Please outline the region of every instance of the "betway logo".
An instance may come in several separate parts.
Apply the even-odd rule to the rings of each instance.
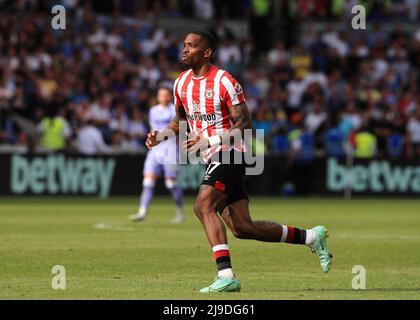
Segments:
[[[12,193],[21,194],[27,192],[38,194],[46,193],[51,194],[63,193],[61,194],[98,194],[102,199],[108,196],[113,176],[115,165],[115,159],[100,159],[88,158],[68,159],[61,155],[53,155],[45,157],[35,157],[31,159],[17,155],[14,155],[11,159],[11,169],[10,184]]]
[[[348,172],[347,168],[339,163],[335,158],[329,158],[327,165],[327,189],[330,191],[343,191],[351,181],[352,186],[352,190],[361,192],[365,191],[378,192],[407,192],[420,193],[420,166],[406,166],[402,167],[398,166],[392,167],[388,161],[373,161],[365,165],[357,165],[353,166],[351,176]]]

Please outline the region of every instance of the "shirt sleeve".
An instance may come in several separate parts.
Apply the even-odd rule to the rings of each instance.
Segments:
[[[175,108],[181,107],[182,106],[182,102],[178,94],[178,87],[179,79],[181,78],[177,78],[174,84],[173,93],[174,98],[174,102]]]
[[[231,74],[227,74],[221,77],[220,96],[221,100],[226,103],[228,107],[229,107],[241,104],[245,102],[245,99],[242,87],[237,80],[230,75]]]

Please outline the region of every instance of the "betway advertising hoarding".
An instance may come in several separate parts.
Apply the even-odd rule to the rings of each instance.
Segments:
[[[131,156],[100,156],[90,157],[60,154],[42,155],[29,155],[16,154],[12,155],[0,155],[1,180],[0,187],[0,195],[87,195],[105,198],[111,195],[137,195],[141,192],[142,180],[142,172],[145,156],[141,155]],[[185,191],[192,190],[197,190],[204,174],[204,167],[187,165],[182,168],[179,178],[179,183]],[[164,193],[164,183],[156,185],[156,193]]]
[[[309,164],[302,165],[296,164],[291,170],[291,175],[296,187],[296,194],[331,195],[343,195],[347,189],[351,190],[352,195],[393,196],[420,196],[420,161],[394,161],[378,159],[364,160],[355,159],[352,166],[346,166],[345,160],[339,160],[335,158],[327,158],[323,159],[318,159]]]
[[[116,160],[111,158],[107,159],[93,158],[67,158],[62,155],[42,157],[37,157],[29,158],[17,155],[12,155],[10,163],[10,191],[14,194],[23,194],[27,193],[40,194],[94,194],[104,198],[108,196],[114,175]]]
[[[391,163],[385,160],[373,160],[368,162],[356,163],[350,168],[346,168],[346,166],[333,158],[327,159],[327,174],[326,183],[327,191],[334,192],[343,192],[350,184],[353,192],[383,193],[414,194],[420,194],[420,164],[411,164],[399,162]]]
[[[88,157],[77,155],[54,154],[46,155],[2,154],[0,158],[0,195],[73,195],[106,198],[112,195],[139,195],[142,188],[142,173],[145,155],[103,156]],[[353,195],[377,195],[414,196],[420,195],[420,161],[414,162],[380,160],[356,161],[351,168],[346,167],[345,162],[332,158],[317,159],[310,163],[298,164],[288,167],[286,158],[266,156],[263,174],[256,176],[249,176],[245,179],[249,195],[270,195],[281,196],[284,191],[284,185],[292,183],[295,187],[295,195],[342,195],[350,185]],[[185,193],[195,195],[200,185],[205,169],[200,165],[182,165],[178,181]],[[156,188],[156,194],[168,194],[161,179]]]

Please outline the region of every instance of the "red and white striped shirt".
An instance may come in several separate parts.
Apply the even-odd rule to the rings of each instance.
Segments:
[[[188,122],[191,132],[198,136],[206,138],[216,135],[220,135],[230,129],[235,124],[228,109],[245,102],[244,94],[241,85],[227,72],[212,65],[207,74],[201,77],[194,77],[191,69],[183,72],[176,80],[174,84],[174,98],[176,108],[184,107]],[[206,163],[216,151],[230,151],[232,148],[238,151],[244,151],[244,143],[241,141],[240,145],[230,146],[225,145],[221,146],[216,146],[207,150],[203,156]]]

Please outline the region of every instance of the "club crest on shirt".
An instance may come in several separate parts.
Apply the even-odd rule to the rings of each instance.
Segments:
[[[238,83],[236,83],[234,87],[235,87],[235,91],[238,93],[241,93],[242,92],[242,88],[240,84]]]
[[[212,89],[208,89],[205,91],[205,95],[206,99],[212,99],[214,97],[214,93]]]
[[[187,94],[185,91],[182,91],[181,94],[181,98],[185,98]]]

